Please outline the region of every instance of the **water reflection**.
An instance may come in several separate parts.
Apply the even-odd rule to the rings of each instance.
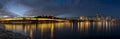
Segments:
[[[21,33],[27,35],[31,37],[31,39],[54,39],[56,35],[57,36],[61,37],[62,36],[57,34],[59,33],[62,33],[67,34],[71,32],[73,33],[71,34],[76,33],[86,33],[84,34],[88,33],[87,34],[93,30],[97,31],[95,32],[106,31],[110,31],[110,29],[114,28],[117,24],[114,22],[79,22],[75,23],[67,22],[60,22],[58,23],[49,23],[35,24],[4,24],[5,29],[8,30],[15,32]],[[81,36],[80,34],[79,36]]]
[[[90,24],[90,22],[78,22],[78,31],[85,31],[83,32],[88,31]]]
[[[54,32],[55,28],[58,30],[60,30],[64,28],[64,27],[69,28],[70,28],[70,25],[72,25],[68,22],[64,22],[60,23],[51,23],[37,24],[5,24],[5,26],[4,26],[6,30],[8,30],[21,33],[27,35],[29,35],[32,39],[34,35],[32,34],[36,33],[36,31],[40,32],[41,35],[39,36],[43,37],[45,33],[46,35],[46,32],[50,32],[49,35],[50,33],[50,38],[53,38],[54,36]]]

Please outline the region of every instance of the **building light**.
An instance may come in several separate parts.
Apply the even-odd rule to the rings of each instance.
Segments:
[[[80,19],[83,20],[84,20],[84,16],[81,16]]]

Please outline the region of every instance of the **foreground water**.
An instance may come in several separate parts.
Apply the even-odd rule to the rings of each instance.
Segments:
[[[71,22],[59,22],[57,23],[48,23],[34,24],[2,24],[0,25],[1,27],[0,28],[5,28],[3,29],[7,30],[20,33],[25,35],[30,36],[31,39],[98,39],[99,37],[99,39],[103,38],[101,39],[110,38],[116,39],[114,38],[119,38],[120,34],[120,26],[119,25],[120,23],[116,22],[73,22],[75,23]]]

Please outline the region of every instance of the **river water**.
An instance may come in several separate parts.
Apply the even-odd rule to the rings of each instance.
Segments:
[[[120,34],[120,23],[116,22],[73,22],[75,23],[71,22],[60,22],[56,23],[47,23],[33,24],[2,24],[1,23],[0,28],[5,28],[3,29],[7,30],[23,34],[24,35],[30,36],[31,39],[102,39],[111,38],[116,39],[114,38],[119,38]]]

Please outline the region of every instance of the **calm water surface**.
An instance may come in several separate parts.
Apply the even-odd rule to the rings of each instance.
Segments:
[[[119,25],[120,23],[116,22],[74,22],[76,23],[68,22],[61,22],[57,23],[48,23],[34,24],[2,24],[0,25],[4,27],[4,29],[11,31],[20,33],[25,35],[30,36],[31,39],[87,39],[96,38],[94,39],[103,38],[101,39],[108,38],[120,38],[117,36],[120,36],[120,26]]]

